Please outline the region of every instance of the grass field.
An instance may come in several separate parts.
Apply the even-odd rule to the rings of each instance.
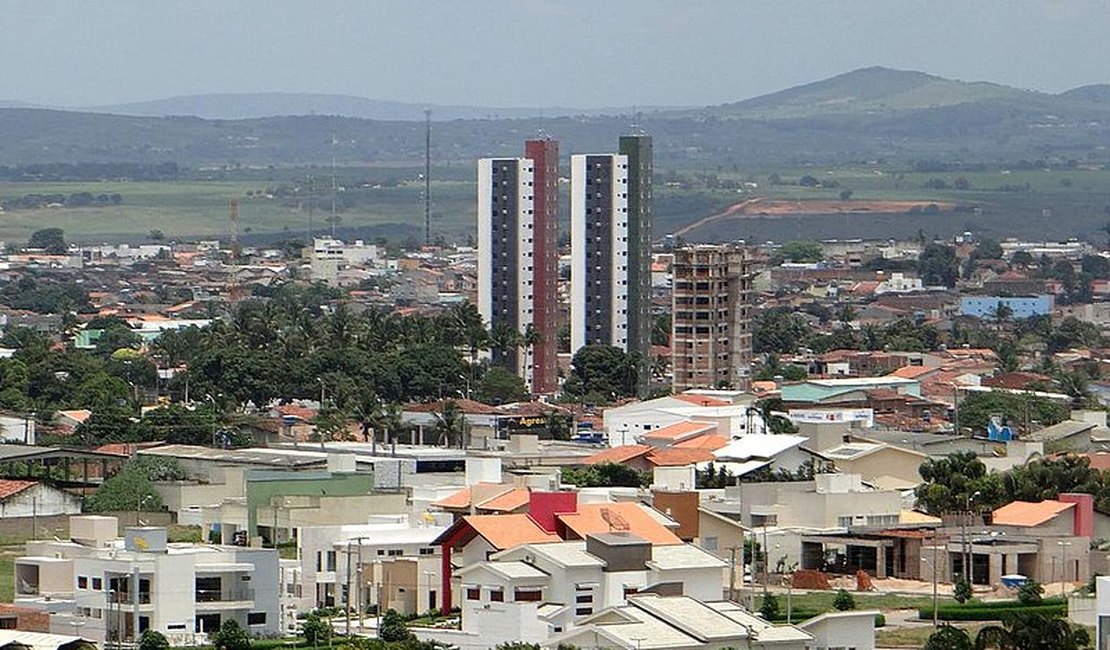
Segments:
[[[21,196],[32,193],[120,193],[123,197],[122,205],[106,207],[11,210],[0,215],[0,240],[22,243],[36,228],[63,227],[69,240],[85,242],[136,241],[144,239],[151,230],[160,230],[169,238],[225,237],[230,236],[229,199],[239,197],[241,232],[248,240],[251,234],[278,233],[304,234],[310,226],[308,211],[284,206],[277,200],[247,197],[246,192],[266,189],[267,183],[258,181],[154,181],[148,182],[50,183],[0,183],[0,198]],[[422,186],[412,183],[397,187],[366,191],[371,197],[340,213],[340,229],[347,231],[369,226],[409,226],[423,231]],[[464,237],[474,219],[474,189],[470,183],[451,181],[432,184],[434,228],[449,238]],[[326,220],[330,212],[330,196],[318,195],[312,226],[318,234],[328,231]]]
[[[927,236],[948,236],[969,230],[982,236],[1057,239],[1073,237],[1104,240],[1102,229],[1110,219],[1110,170],[1097,169],[1000,171],[914,172],[879,166],[849,166],[832,169],[810,168],[751,170],[696,169],[676,171],[678,177],[696,180],[692,185],[677,187],[667,182],[672,173],[661,169],[656,191],[654,232],[657,238],[754,196],[786,201],[837,200],[842,191],[851,190],[853,200],[925,200],[967,206],[966,210],[933,215],[864,213],[766,218],[755,216],[723,220],[693,231],[686,239],[700,241],[744,239],[751,242],[786,241],[794,239],[914,237],[920,229]],[[155,228],[171,238],[227,237],[231,231],[227,201],[236,196],[240,201],[241,233],[247,243],[262,235],[304,236],[310,225],[308,210],[283,205],[277,200],[246,196],[274,185],[274,179],[257,178],[258,170],[240,172],[241,180],[197,180],[152,182],[0,183],[0,199],[35,193],[118,193],[124,197],[121,205],[109,207],[12,210],[0,215],[0,241],[20,243],[39,227],[63,227],[69,240],[82,242],[141,241]],[[347,239],[383,236],[398,241],[423,234],[422,184],[412,179],[410,169],[397,168],[395,178],[410,179],[392,187],[351,189],[354,206],[341,212],[337,234]],[[442,235],[449,241],[464,241],[474,234],[475,190],[471,170],[455,166],[432,175],[444,178],[432,185],[433,236]],[[316,233],[325,233],[331,195],[320,175],[312,226]],[[757,184],[744,190],[712,188],[697,180],[708,176]],[[807,174],[824,183],[835,181],[836,187],[801,187],[796,181]],[[562,229],[565,233],[569,209],[569,187],[562,185]],[[948,188],[925,187],[933,179],[942,180]],[[770,184],[771,173],[780,175],[782,184]],[[953,189],[958,179],[966,181],[965,189]],[[373,176],[386,177],[390,172],[378,169]],[[276,180],[289,180],[288,171]]]
[[[884,611],[903,609],[917,609],[932,606],[932,595],[909,595],[887,594],[857,593],[852,593],[857,609],[873,609]],[[806,612],[825,612],[833,610],[833,601],[836,595],[836,591],[811,591],[792,594],[790,600],[793,609]],[[787,595],[783,593],[775,593],[780,609],[784,614],[787,606]],[[762,596],[756,596],[754,608],[758,611],[762,605]],[[942,604],[953,602],[950,597],[940,597],[938,601]]]

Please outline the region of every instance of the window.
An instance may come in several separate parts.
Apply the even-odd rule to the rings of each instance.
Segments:
[[[575,610],[575,616],[585,616],[590,615],[594,612],[592,607],[577,607]]]
[[[96,577],[92,577],[92,589],[97,591],[102,590],[102,578]]]
[[[247,618],[247,625],[266,625],[266,612],[249,612]]]
[[[12,617],[8,618],[0,618],[0,629],[4,629],[9,630],[16,629],[17,619],[16,617]]]
[[[466,599],[474,601],[480,600],[480,588],[476,587],[470,587],[466,589]]]
[[[504,593],[502,589],[499,588],[495,589],[490,589],[490,602],[504,602]]]
[[[593,604],[593,594],[588,592],[576,594],[575,602],[579,604]]]
[[[703,549],[707,551],[714,551],[718,550],[718,538],[715,536],[703,538]]]
[[[77,587],[80,589],[88,589],[88,576],[78,576],[77,581]]]
[[[336,569],[336,551],[327,551],[327,572],[334,572]]]
[[[435,549],[430,547],[423,547],[419,549],[419,555],[432,555],[435,553]]]
[[[402,556],[403,554],[403,549],[389,549],[388,554],[388,556],[393,557]]]
[[[539,602],[542,598],[542,591],[538,588],[533,588],[526,587],[522,588],[516,588],[514,595],[514,600],[517,602]]]

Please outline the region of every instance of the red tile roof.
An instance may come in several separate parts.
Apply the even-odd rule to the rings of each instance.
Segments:
[[[673,445],[672,449],[703,449],[713,451],[725,447],[729,443],[728,439],[722,436],[714,434],[710,434],[683,441]]]
[[[647,459],[650,464],[657,466],[682,466],[711,461],[715,459],[712,451],[706,449],[670,448],[668,449],[656,449],[649,453]]]
[[[681,540],[648,512],[646,506],[631,502],[618,503],[580,504],[578,512],[557,515],[558,520],[564,524],[577,538],[584,539],[590,534],[627,531],[657,545],[682,544]]]
[[[1006,525],[1028,527],[1036,526],[1046,522],[1068,509],[1073,508],[1076,504],[1050,500],[1046,500],[1038,503],[1019,501],[1012,502],[995,510],[992,516],[993,523],[997,525]]]
[[[590,465],[606,463],[623,463],[647,454],[654,448],[648,445],[625,445],[604,450],[584,459],[583,464]]]
[[[0,500],[9,498],[34,486],[39,482],[36,481],[20,480],[4,479],[0,479]]]
[[[717,407],[728,406],[732,403],[728,401],[704,395],[692,394],[680,394],[673,397],[688,402],[697,406],[710,407]]]
[[[663,442],[666,441],[681,441],[700,434],[706,434],[715,432],[717,428],[716,424],[711,422],[691,421],[682,421],[650,431],[644,434],[644,438]]]
[[[476,401],[464,399],[456,399],[454,400],[442,400],[434,402],[422,403],[413,403],[405,405],[404,410],[410,412],[420,412],[437,413],[442,411],[445,404],[449,401],[454,401],[462,413],[476,415],[497,414],[501,412],[494,406],[487,405]]]

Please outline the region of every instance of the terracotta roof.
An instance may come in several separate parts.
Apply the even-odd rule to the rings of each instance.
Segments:
[[[721,435],[711,434],[694,438],[680,442],[672,446],[673,449],[702,449],[714,451],[727,445],[729,440]]]
[[[648,512],[645,506],[631,502],[616,503],[581,504],[577,513],[559,514],[556,518],[579,538],[584,539],[591,534],[612,532],[616,530],[628,531],[656,545],[682,544],[681,540]]]
[[[38,481],[18,480],[4,479],[0,481],[0,500],[6,499],[32,487],[36,485]]]
[[[276,407],[275,409],[280,415],[296,417],[302,420],[307,421],[311,420],[316,416],[317,412],[312,409],[294,404],[284,404]]]
[[[165,441],[152,441],[148,442],[128,443],[110,443],[102,445],[96,448],[95,451],[129,457],[134,456],[138,450],[160,446],[165,444]]]
[[[75,409],[71,410],[61,410],[57,411],[57,414],[73,420],[79,423],[83,423],[92,415],[92,411],[85,409]]]
[[[1047,500],[1037,503],[1018,501],[1012,502],[995,510],[992,516],[993,523],[997,525],[1005,525],[1029,527],[1036,526],[1046,522],[1063,512],[1075,506],[1075,503],[1068,503],[1052,500]]]
[[[694,436],[698,434],[706,434],[716,431],[717,425],[711,422],[691,421],[684,421],[652,430],[644,435],[644,439],[653,439],[663,441],[680,441]]]
[[[475,505],[478,509],[498,512],[511,512],[529,505],[530,495],[530,491],[526,488],[513,488],[513,489]]]
[[[583,464],[590,465],[606,463],[622,463],[627,462],[635,458],[645,455],[653,449],[650,445],[625,445],[604,450],[584,459]]]
[[[673,397],[698,406],[713,407],[730,406],[731,402],[703,395],[691,394],[680,394]]]
[[[477,535],[482,537],[496,549],[508,549],[522,544],[535,543],[555,542],[562,541],[556,534],[545,531],[526,514],[505,514],[501,515],[476,515],[463,517],[461,520],[471,527]]]
[[[655,466],[684,466],[704,462],[713,461],[715,457],[710,449],[669,448],[653,450],[646,459]]]
[[[778,387],[775,381],[766,380],[751,381],[751,390],[756,393],[763,393],[776,391]]]
[[[1096,453],[1090,453],[1086,454],[1091,469],[1100,470],[1105,470],[1110,469],[1110,453],[1102,452],[1098,452]]]
[[[479,415],[500,413],[499,409],[495,407],[471,400],[463,399],[456,399],[454,400],[442,400],[434,402],[422,403],[413,403],[405,405],[404,410],[410,412],[422,412],[437,413],[442,411],[445,403],[448,401],[454,401],[462,413]]]
[[[939,369],[935,367],[923,366],[903,366],[888,374],[888,376],[893,376],[908,379],[914,379],[933,372],[937,372]]]

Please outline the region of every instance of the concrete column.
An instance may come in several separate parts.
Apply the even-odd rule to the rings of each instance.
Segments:
[[[877,562],[876,571],[876,578],[880,579],[884,579],[887,577],[886,572],[886,556],[887,550],[885,546],[881,544],[877,546],[876,558]]]
[[[1003,559],[1003,554],[992,552],[989,556],[989,561],[988,584],[993,586],[1001,583]]]
[[[1008,574],[1015,574],[1019,573],[1019,555],[1015,553],[1011,553],[1006,555],[1004,571],[1003,575]]]

